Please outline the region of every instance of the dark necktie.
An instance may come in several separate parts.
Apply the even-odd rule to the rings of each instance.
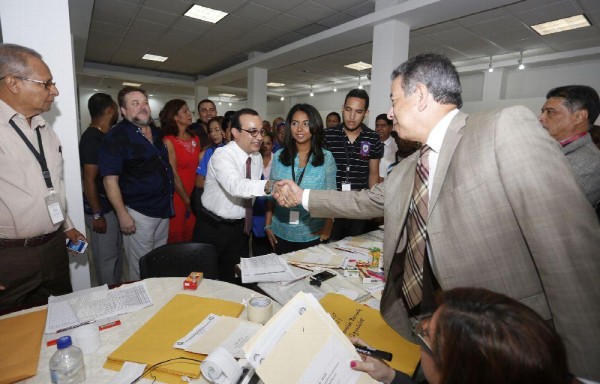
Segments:
[[[408,229],[406,252],[404,271],[402,282],[402,294],[410,310],[415,307],[422,301],[423,295],[423,269],[424,261],[427,256],[427,246],[426,244],[427,232],[426,228],[428,215],[428,187],[429,165],[428,157],[431,148],[425,144],[421,149],[419,158],[417,162],[413,191],[410,201],[407,231]]]
[[[244,233],[249,236],[252,226],[252,200],[253,199],[249,198],[244,200],[245,214],[245,218]],[[248,157],[246,161],[246,179],[251,179],[251,157]]]

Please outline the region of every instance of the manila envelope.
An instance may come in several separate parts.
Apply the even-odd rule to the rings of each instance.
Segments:
[[[362,304],[357,303],[342,295],[329,293],[320,300],[321,305],[332,317],[342,331],[349,337],[359,337],[372,348],[393,353],[393,360],[387,363],[393,368],[412,376],[420,359],[420,347],[406,340],[392,329],[383,319],[379,311]]]
[[[238,317],[245,307],[241,304],[218,299],[206,298],[183,294],[177,294],[146,323],[108,357],[104,367],[111,370],[119,371],[125,361],[129,361],[148,365],[148,368],[153,365],[167,360],[182,357],[197,360],[193,361],[180,360],[160,365],[151,372],[151,376],[156,376],[159,381],[169,383],[181,383],[181,376],[196,378],[200,376],[199,362],[207,357],[173,348],[172,345],[188,333],[210,313],[227,316]]]
[[[33,312],[5,319],[0,320],[0,351],[10,351],[10,353],[4,353],[0,361],[0,384],[11,383],[36,375],[37,371],[41,345],[46,321],[47,309]]]

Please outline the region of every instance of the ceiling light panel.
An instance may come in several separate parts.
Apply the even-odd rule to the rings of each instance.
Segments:
[[[580,28],[586,27],[591,25],[587,18],[582,14],[570,17],[530,26],[541,36]]]
[[[233,97],[237,96],[234,94],[226,93],[223,93],[219,94],[219,96],[228,97]]]
[[[216,23],[229,14],[222,11],[209,8],[198,5],[194,5],[183,15],[205,21],[212,23]]]
[[[358,62],[346,65],[344,67],[360,71],[372,68],[372,66],[371,64],[360,61]]]
[[[286,85],[283,83],[270,82],[266,84],[268,85],[266,86],[273,87],[282,87]]]
[[[166,61],[169,58],[167,57],[157,55],[149,54],[145,54],[141,59],[153,61],[162,62]]]
[[[140,87],[141,85],[141,83],[125,82],[123,82],[122,85],[127,86]]]

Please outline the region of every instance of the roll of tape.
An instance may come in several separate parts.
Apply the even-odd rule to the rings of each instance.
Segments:
[[[228,351],[221,347],[214,349],[201,364],[201,371],[203,376],[212,383],[221,384],[237,383],[243,373],[242,369],[233,356]]]
[[[71,335],[73,340],[73,344],[80,348],[84,354],[88,354],[93,352],[99,349],[101,344],[100,337],[99,329],[97,323],[91,323],[76,328],[72,331]]]
[[[255,322],[264,324],[269,320],[272,315],[272,306],[273,308],[272,300],[266,297],[254,297],[249,300],[248,310],[248,320]]]

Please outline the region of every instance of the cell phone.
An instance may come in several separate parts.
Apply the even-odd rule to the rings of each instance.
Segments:
[[[66,245],[68,249],[79,253],[83,253],[87,249],[88,243],[82,240],[80,240],[76,243],[74,243],[70,240],[68,240]]]
[[[329,271],[323,271],[311,276],[311,280],[315,280],[321,282],[325,281],[332,278],[336,276],[336,274]]]

